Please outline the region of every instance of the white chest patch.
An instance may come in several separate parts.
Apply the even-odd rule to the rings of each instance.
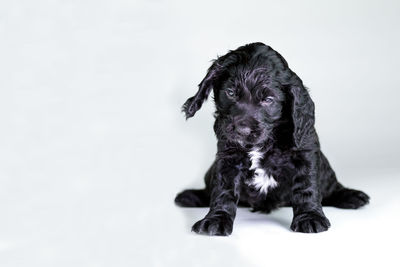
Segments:
[[[249,155],[251,162],[250,170],[254,170],[254,175],[252,179],[249,184],[258,190],[262,193],[267,194],[269,188],[273,188],[277,186],[278,184],[273,177],[268,175],[265,171],[260,165],[260,161],[263,157],[264,155],[258,148],[254,148],[253,150],[249,152]]]

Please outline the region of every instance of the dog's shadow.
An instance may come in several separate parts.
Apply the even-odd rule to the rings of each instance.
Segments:
[[[273,211],[269,213],[261,212],[253,212],[247,208],[239,208],[237,213],[236,220],[236,225],[243,224],[258,226],[262,225],[263,227],[269,225],[278,225],[283,228],[289,230],[291,222],[292,213],[290,208],[282,208]]]
[[[279,225],[283,228],[289,231],[291,222],[292,212],[290,208],[281,208],[270,213],[252,212],[249,208],[243,207],[238,207],[235,222],[235,227],[239,227],[244,224],[249,225],[251,224],[257,227],[261,225],[263,226],[272,225]],[[185,226],[190,230],[194,223],[204,218],[204,217],[208,212],[210,208],[188,208],[176,207],[181,210],[186,220]]]

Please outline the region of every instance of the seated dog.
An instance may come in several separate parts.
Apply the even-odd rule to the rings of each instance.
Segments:
[[[211,207],[206,217],[193,225],[192,231],[200,234],[213,235],[227,235],[231,234],[238,204],[249,207],[256,211],[268,212],[279,207],[291,206],[294,214],[290,229],[297,232],[314,233],[325,231],[331,226],[323,211],[322,206],[331,206],[347,209],[356,209],[369,203],[369,196],[360,191],[346,188],[339,183],[327,159],[322,152],[314,125],[314,104],[300,78],[290,69],[284,58],[270,47],[261,43],[253,43],[238,48],[215,60],[200,84],[198,92],[186,101],[182,109],[188,119],[198,111],[213,89],[216,108],[214,130],[218,140],[216,159],[205,175],[205,189],[197,190],[185,190],[177,195],[175,201],[179,205],[185,207]]]

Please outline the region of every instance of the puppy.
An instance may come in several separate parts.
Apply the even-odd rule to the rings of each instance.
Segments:
[[[213,235],[228,235],[232,233],[233,223],[238,205],[250,207],[255,211],[269,212],[279,207],[288,206],[293,207],[293,218],[290,228],[295,232],[314,233],[325,231],[331,226],[323,211],[322,206],[331,206],[347,209],[356,209],[367,204],[370,197],[361,191],[346,188],[339,183],[327,159],[322,152],[314,125],[314,104],[300,78],[290,69],[284,58],[270,47],[262,43],[252,43],[238,48],[215,60],[200,84],[198,92],[186,101],[182,109],[188,119],[198,111],[213,89],[216,108],[214,130],[218,140],[216,159],[205,175],[205,189],[198,190],[194,189],[183,191],[176,196],[175,203],[183,207],[211,207],[205,218],[193,224],[192,231],[200,234]]]

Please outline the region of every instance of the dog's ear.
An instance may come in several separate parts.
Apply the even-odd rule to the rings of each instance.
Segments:
[[[198,84],[199,88],[196,94],[188,99],[187,100],[182,107],[182,112],[184,112],[187,119],[194,116],[194,115],[201,107],[203,103],[208,97],[215,84],[220,77],[229,65],[234,63],[236,60],[235,51],[230,51],[229,53],[223,56],[216,59],[213,63],[208,70],[206,75],[199,85]]]
[[[314,104],[308,92],[300,78],[292,71],[290,69],[285,59],[277,52],[270,48],[266,49],[262,48],[263,53],[269,61],[273,64],[275,69],[279,69],[277,77],[278,80],[285,89],[290,107],[290,113],[293,123],[293,140],[297,149],[308,149],[320,144],[316,144],[311,141],[317,142],[316,133],[314,126],[315,121],[314,110]]]
[[[294,127],[293,132],[293,139],[295,144],[298,149],[306,149],[315,145],[308,142],[308,140],[317,140],[312,138],[316,134],[314,126],[315,121],[314,110],[314,104],[307,90],[302,83],[295,73],[294,78],[292,83],[288,86],[292,101],[291,112]]]
[[[210,68],[209,68],[207,73],[203,80],[202,80],[198,86],[199,88],[196,94],[188,99],[187,100],[182,107],[182,111],[185,113],[186,119],[187,119],[193,116],[201,107],[203,103],[208,97],[212,88],[213,83],[216,78],[219,69],[216,63],[218,61],[214,61],[214,62]]]

